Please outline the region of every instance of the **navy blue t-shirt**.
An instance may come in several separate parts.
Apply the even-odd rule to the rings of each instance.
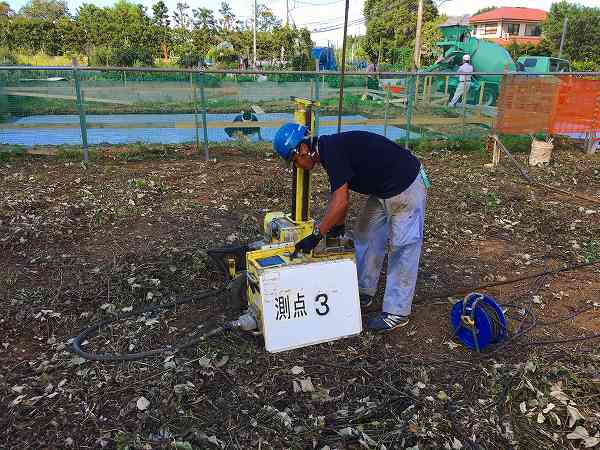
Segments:
[[[374,133],[362,131],[350,131],[337,134],[321,136],[318,142],[320,161],[328,175],[332,193],[347,182],[350,189],[362,194],[372,195],[385,199],[399,194],[408,188],[416,178],[420,169],[420,162],[410,151],[406,150],[387,138]]]

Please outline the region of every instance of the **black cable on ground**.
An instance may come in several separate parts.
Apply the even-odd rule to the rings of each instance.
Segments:
[[[520,344],[526,346],[538,346],[558,344],[584,341],[596,339],[600,339],[600,333],[594,333],[596,334],[582,336],[571,338],[559,339],[553,340],[531,341]]]
[[[600,260],[596,260],[591,262],[572,264],[556,270],[546,270],[529,275],[504,281],[484,284],[477,286],[444,293],[436,295],[429,296],[424,300],[420,302],[414,302],[417,303],[424,303],[426,300],[453,297],[493,287],[501,286],[548,275],[555,275],[564,272],[576,270],[582,268],[600,264]]]
[[[134,361],[152,357],[175,353],[180,350],[198,344],[206,338],[230,329],[226,324],[222,327],[217,327],[193,337],[179,344],[166,346],[161,348],[140,352],[116,354],[110,353],[86,352],[81,348],[82,343],[98,334],[101,329],[114,323],[147,313],[171,309],[177,306],[191,303],[211,297],[218,297],[229,289],[234,295],[238,295],[242,286],[237,278],[231,280],[225,258],[230,257],[235,258],[236,271],[243,271],[245,267],[245,253],[250,249],[246,243],[240,245],[232,245],[224,247],[207,249],[206,253],[222,271],[225,277],[225,281],[230,283],[225,287],[214,291],[201,292],[198,296],[181,298],[169,303],[149,306],[105,320],[99,322],[87,328],[74,338],[68,347],[69,350],[85,359],[95,361]]]
[[[181,344],[171,345],[156,349],[141,352],[117,354],[92,352],[87,352],[81,348],[83,342],[93,337],[103,328],[114,323],[147,313],[170,309],[180,305],[188,304],[200,300],[212,297],[216,297],[223,293],[224,289],[214,291],[204,292],[197,296],[182,298],[169,303],[149,306],[112,318],[101,321],[91,326],[83,331],[77,336],[73,340],[68,347],[69,350],[85,359],[95,361],[134,361],[150,357],[166,355],[197,344],[206,338],[224,331],[222,327],[217,327],[209,331],[189,339]]]

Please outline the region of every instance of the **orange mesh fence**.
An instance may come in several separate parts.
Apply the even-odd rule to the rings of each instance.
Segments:
[[[512,134],[526,134],[542,132],[549,132],[552,114],[559,88],[559,80],[554,77],[507,76],[502,80],[499,98],[497,102],[498,114],[496,128],[499,133]]]
[[[496,126],[498,132],[508,134],[525,134],[545,132],[551,134],[580,134],[600,132],[600,79],[566,75],[566,76],[539,77],[525,76],[506,76],[501,85],[500,95],[497,103],[498,109],[498,116]]]
[[[550,133],[554,134],[575,133],[586,133],[600,131],[600,79],[581,78],[574,76],[561,77],[556,104],[552,114]]]

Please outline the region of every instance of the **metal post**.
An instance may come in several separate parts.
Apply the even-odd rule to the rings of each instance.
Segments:
[[[87,126],[86,119],[84,107],[83,94],[81,91],[80,80],[80,76],[78,68],[78,63],[76,58],[72,58],[73,74],[74,81],[75,85],[76,99],[77,109],[79,114],[81,135],[82,139],[83,155],[84,162],[88,163],[89,159],[88,145]]]
[[[286,0],[286,18],[285,25],[288,26],[289,22],[290,11],[289,6],[289,0]]]
[[[257,65],[257,58],[256,51],[257,47],[256,40],[257,18],[257,2],[258,1],[254,0],[253,5],[253,61],[253,66],[256,71]]]
[[[416,106],[418,102],[419,91],[420,87],[420,78],[417,76],[416,75],[415,82],[415,94],[414,105]]]
[[[320,101],[320,81],[318,73],[320,69],[319,59],[315,59],[315,71],[316,71],[314,83],[315,100]],[[314,115],[314,128],[313,135],[318,138],[319,128],[319,113],[317,108],[315,108],[313,113]]]
[[[388,117],[389,103],[390,91],[390,87],[384,83],[385,94],[385,98],[384,119],[384,136],[387,137]]]
[[[470,82],[465,82],[465,90],[463,94],[462,103],[462,134],[463,140],[465,137],[465,133],[466,113],[466,109],[469,92],[469,88]]]
[[[421,34],[423,11],[423,0],[418,0],[418,7],[417,18],[416,31],[415,46],[412,65],[414,70],[418,70],[420,67],[421,43]]]
[[[559,59],[560,57],[561,59],[563,50],[564,42],[566,36],[568,20],[568,16],[564,18],[562,34],[561,39],[558,57]]]
[[[411,75],[416,79],[409,79],[407,84],[408,86],[407,98],[406,119],[406,129],[405,148],[409,150],[409,142],[411,125],[413,108],[413,100],[414,90],[416,82],[417,75]]]
[[[485,90],[485,80],[482,80],[480,84],[479,101],[479,115],[481,115],[482,111],[484,94]]]
[[[194,74],[190,73],[189,77],[190,81],[190,87],[192,95],[192,100],[194,107],[195,140],[196,146],[196,150],[199,154],[200,150],[199,127],[198,116],[198,104],[196,83],[194,81]]]
[[[340,87],[339,94],[338,117],[337,132],[340,133],[341,131],[341,125],[343,109],[344,82],[345,70],[346,43],[347,35],[348,16],[349,6],[349,0],[346,0],[345,5],[345,15],[344,26],[343,41],[341,61],[342,65],[341,66]]]
[[[207,115],[206,113],[207,109],[205,93],[204,87],[205,81],[204,79],[205,75],[202,71],[199,75],[200,94],[201,106],[201,110],[203,125],[204,140],[205,160],[209,160],[208,132],[207,127]]]

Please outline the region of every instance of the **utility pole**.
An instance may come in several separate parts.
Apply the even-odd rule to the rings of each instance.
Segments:
[[[257,67],[257,62],[256,47],[257,49],[256,40],[257,18],[257,0],[254,0],[253,3],[253,66],[255,71]]]
[[[564,41],[566,36],[568,20],[568,16],[564,18],[562,34],[561,39],[559,51],[558,58],[561,58],[562,56]]]
[[[285,25],[288,26],[289,24],[289,17],[290,13],[289,6],[289,0],[286,0],[286,18]]]
[[[419,0],[418,3],[417,19],[416,32],[415,45],[413,63],[413,69],[419,69],[420,65],[421,43],[422,15],[423,17],[423,0]]]
[[[339,96],[338,115],[337,132],[340,133],[341,131],[341,124],[343,109],[344,80],[345,74],[345,64],[346,50],[347,30],[348,20],[349,4],[349,0],[345,0],[345,15],[344,26],[343,41],[341,61],[341,66],[340,87]]]

